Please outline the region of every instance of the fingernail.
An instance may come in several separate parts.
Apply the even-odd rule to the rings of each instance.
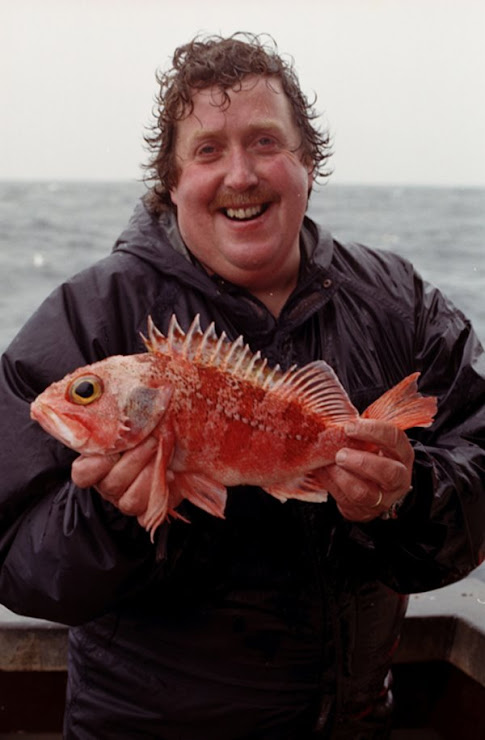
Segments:
[[[338,451],[336,455],[335,460],[337,464],[346,462],[347,456],[347,451],[344,449],[342,449]]]

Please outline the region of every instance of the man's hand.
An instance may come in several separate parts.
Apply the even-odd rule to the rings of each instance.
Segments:
[[[153,474],[154,459],[158,444],[154,436],[150,436],[134,448],[122,454],[81,456],[74,461],[71,474],[73,482],[81,488],[94,487],[102,497],[113,504],[124,514],[140,517],[144,514],[147,508]]]
[[[323,473],[322,480],[336,501],[339,510],[346,519],[364,522],[372,520],[388,510],[391,505],[403,497],[410,489],[414,459],[414,451],[405,433],[388,423],[369,419],[360,420],[345,427],[347,436],[357,441],[369,442],[379,447],[378,453],[348,448],[341,449],[336,455],[335,464],[318,471],[319,475]]]

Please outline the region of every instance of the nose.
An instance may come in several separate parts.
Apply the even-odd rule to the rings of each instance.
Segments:
[[[226,187],[236,191],[243,191],[258,184],[258,176],[250,154],[241,147],[232,150],[228,158],[228,167],[224,180]]]

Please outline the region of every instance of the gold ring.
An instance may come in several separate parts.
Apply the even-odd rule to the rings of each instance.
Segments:
[[[381,491],[379,491],[379,496],[377,500],[371,507],[372,508],[377,508],[381,503],[383,499],[383,492]]]

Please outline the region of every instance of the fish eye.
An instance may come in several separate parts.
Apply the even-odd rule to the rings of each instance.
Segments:
[[[103,394],[103,383],[99,377],[92,375],[87,375],[76,378],[72,381],[67,389],[66,396],[69,401],[79,405],[89,405],[98,399]]]

